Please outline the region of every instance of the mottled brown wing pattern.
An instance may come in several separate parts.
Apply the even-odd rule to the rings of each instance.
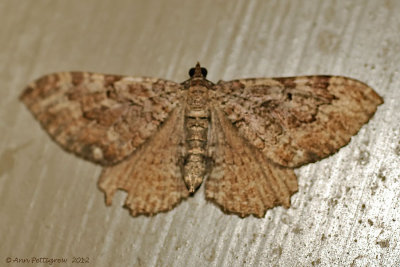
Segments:
[[[241,79],[214,84],[206,79],[206,70],[198,64],[189,71],[191,78],[181,84],[160,79],[111,75],[82,72],[66,72],[47,75],[30,84],[20,97],[53,139],[65,149],[91,161],[104,165],[98,186],[106,194],[106,202],[109,206],[117,189],[128,192],[125,204],[133,216],[142,214],[151,215],[171,209],[190,195],[188,186],[193,192],[206,176],[205,189],[206,198],[220,206],[225,212],[237,214],[242,217],[252,215],[263,217],[267,209],[280,205],[289,208],[291,195],[297,191],[297,179],[292,168],[324,158],[348,143],[353,135],[370,119],[383,99],[368,86],[351,78],[332,76],[311,76],[280,78]]]
[[[279,166],[266,159],[261,153],[240,136],[237,130],[227,118],[223,111],[217,108],[212,111],[211,119],[212,127],[212,131],[210,143],[210,155],[214,160],[210,175],[206,182],[205,194],[207,199],[212,201],[219,205],[225,212],[237,214],[242,217],[248,216],[252,214],[258,217],[263,217],[268,209],[272,208],[277,205],[290,206],[290,196],[297,191],[297,179],[292,169]]]
[[[99,186],[106,196],[106,204],[111,205],[113,196],[117,189],[125,190],[128,194],[125,205],[134,217],[141,214],[149,215],[153,215],[159,212],[170,210],[183,199],[188,197],[189,193],[183,181],[180,167],[183,156],[184,127],[183,122],[184,117],[182,108],[177,107],[171,114],[167,120],[153,136],[131,156],[127,159],[116,165],[104,168],[99,181]]]
[[[383,103],[383,99],[364,83],[350,78],[334,76],[298,76],[300,77],[278,78],[242,79],[226,82],[221,82],[217,85],[216,100],[231,122],[238,130],[240,135],[247,140],[270,160],[283,166],[297,167],[307,163],[316,161],[334,153],[340,148],[348,143],[353,135],[371,118],[379,104]]]
[[[52,138],[66,150],[86,159],[104,165],[112,165],[124,159],[156,132],[158,128],[176,106],[179,101],[180,84],[160,79],[140,77],[136,78],[127,76],[107,75],[84,72],[65,72],[44,76],[29,85],[20,97]]]

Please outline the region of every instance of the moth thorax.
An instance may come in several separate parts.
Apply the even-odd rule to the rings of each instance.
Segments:
[[[208,102],[208,88],[203,86],[193,86],[189,88],[187,98],[187,103],[190,108],[194,108],[195,109],[200,108],[204,108],[207,106]]]

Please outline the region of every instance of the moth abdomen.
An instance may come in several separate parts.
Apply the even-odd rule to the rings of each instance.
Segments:
[[[204,113],[210,113],[208,112],[201,112],[203,117],[199,117],[193,116],[193,112],[186,111],[185,122],[185,130],[186,134],[185,143],[186,150],[184,162],[184,172],[183,174],[185,183],[190,192],[193,193],[201,184],[206,174],[206,156],[207,139],[209,124],[209,117],[204,117]]]

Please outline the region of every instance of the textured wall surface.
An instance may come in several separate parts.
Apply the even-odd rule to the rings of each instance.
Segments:
[[[85,266],[400,266],[400,77],[400,2],[395,0],[278,1],[137,1],[75,0],[65,1],[43,0],[12,1],[0,0],[0,266],[30,266],[30,263],[7,262],[9,256],[11,261],[36,258],[64,258],[69,261],[56,266],[70,266],[75,256],[90,260]],[[96,187],[101,168],[65,152],[49,138],[18,98],[26,84],[41,75],[52,72],[70,70],[82,70],[117,74],[158,77],[178,81],[187,80],[187,72],[198,60],[209,70],[209,80],[315,74],[331,74],[348,76],[367,82],[386,100],[369,123],[365,125],[349,144],[331,157],[295,170],[299,180],[299,192],[292,197],[292,208],[278,207],[268,211],[264,219],[244,218],[225,214],[216,206],[205,201],[203,189],[173,210],[153,217],[132,217],[122,207],[124,192],[117,193],[112,207],[105,207],[103,193]]]

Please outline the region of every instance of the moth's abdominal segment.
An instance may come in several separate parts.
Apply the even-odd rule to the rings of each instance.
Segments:
[[[195,68],[194,76],[188,89],[185,113],[185,122],[184,124],[186,136],[185,141],[185,151],[183,173],[184,181],[189,191],[192,193],[201,185],[206,174],[206,156],[207,138],[210,119],[210,113],[208,105],[208,89],[205,83],[202,82],[205,81],[204,76]]]

